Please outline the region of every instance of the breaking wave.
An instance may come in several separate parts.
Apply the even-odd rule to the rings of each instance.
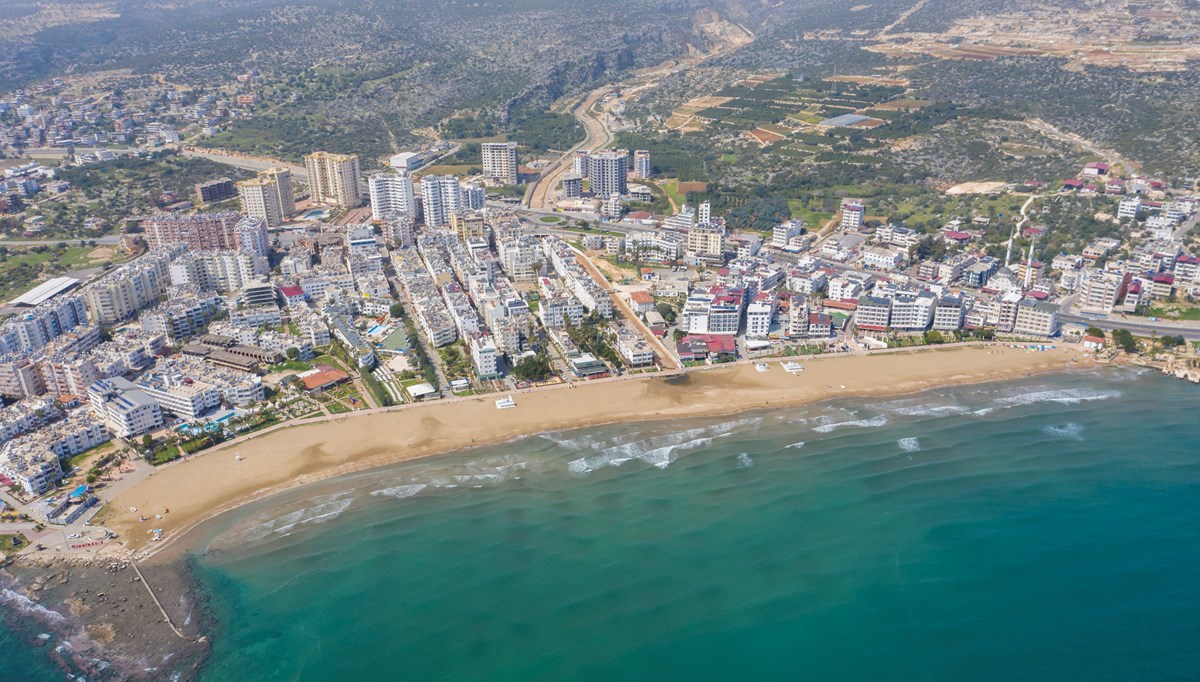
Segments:
[[[1005,407],[1011,407],[1027,405],[1045,402],[1051,402],[1063,404],[1077,404],[1087,401],[1107,400],[1117,398],[1122,395],[1120,391],[1110,390],[1097,390],[1077,388],[1038,391],[999,398],[996,402]]]
[[[897,444],[904,452],[915,452],[920,450],[921,448],[918,437],[906,437],[898,440]]]
[[[620,436],[591,446],[597,453],[572,460],[567,465],[569,472],[577,474],[585,474],[607,466],[618,466],[635,459],[660,468],[666,468],[683,453],[707,446],[715,439],[725,437],[759,426],[763,422],[763,417],[750,417],[686,430],[671,434],[641,438],[635,435]]]
[[[411,497],[419,493],[427,488],[429,484],[420,483],[395,486],[370,492],[371,496],[383,496],[401,499]]]
[[[320,524],[333,519],[345,512],[352,505],[351,492],[344,492],[313,499],[317,504],[251,526],[242,533],[243,540],[255,541],[274,535],[285,535],[300,526]]]
[[[835,422],[829,421],[827,417],[822,424],[813,428],[813,431],[821,433],[829,433],[844,427],[852,427],[869,428],[885,426],[888,422],[888,417],[881,415],[867,419],[855,420],[840,422]]]
[[[61,622],[65,620],[65,616],[58,612],[47,608],[35,602],[26,596],[7,588],[0,588],[0,603],[19,612],[48,621]]]
[[[753,460],[748,453],[741,453],[736,457],[737,462],[737,466],[742,469],[749,468],[754,464]]]

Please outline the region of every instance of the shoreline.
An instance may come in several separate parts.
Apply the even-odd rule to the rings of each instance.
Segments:
[[[499,411],[493,403],[499,394],[340,415],[337,419],[289,424],[214,448],[200,456],[167,465],[107,503],[94,522],[118,532],[124,553],[140,561],[166,561],[186,551],[197,527],[241,506],[303,485],[402,462],[502,443],[541,433],[630,422],[729,415],[755,410],[802,406],[840,397],[892,397],[944,387],[968,385],[1103,366],[1069,347],[1031,353],[1000,344],[898,350],[864,356],[824,356],[765,359],[770,371],[758,372],[753,361],[683,373],[653,374],[586,384],[567,384],[511,394],[518,406]],[[789,374],[779,364],[789,360],[804,364],[804,372]],[[150,528],[164,528],[163,542],[149,542]],[[138,515],[162,514],[142,524]]]

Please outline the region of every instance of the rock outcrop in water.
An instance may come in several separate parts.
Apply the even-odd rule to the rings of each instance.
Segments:
[[[70,675],[80,675],[89,680],[195,680],[210,649],[205,627],[212,625],[199,606],[188,566],[181,562],[139,566],[141,574],[126,560],[103,559],[75,560],[51,556],[31,556],[0,569],[0,607],[12,615],[5,622],[34,649],[45,649],[45,655]],[[152,586],[157,603],[146,586]]]

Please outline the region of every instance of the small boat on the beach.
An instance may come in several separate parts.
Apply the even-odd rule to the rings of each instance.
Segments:
[[[760,362],[755,365],[756,371],[761,372],[768,372],[769,370],[768,364],[764,362]]]
[[[780,363],[781,367],[786,371],[790,373],[795,374],[804,370],[803,366],[798,363],[790,361]]]

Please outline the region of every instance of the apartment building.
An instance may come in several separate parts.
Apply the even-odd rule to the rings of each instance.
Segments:
[[[59,336],[87,323],[87,311],[84,297],[77,295],[68,295],[50,299],[3,322],[0,326],[0,354],[29,350],[36,350],[43,347]]]
[[[767,292],[759,292],[746,307],[746,338],[766,338],[769,334],[776,310],[776,301],[775,296]]]
[[[194,185],[198,204],[205,204],[216,203],[234,198],[238,196],[236,184],[233,180],[227,177],[223,177]]]
[[[88,390],[90,406],[94,414],[103,421],[114,435],[121,438],[129,438],[161,427],[164,423],[161,408],[155,400],[130,381],[120,377],[114,377],[95,382]]]
[[[295,212],[295,203],[291,188],[290,173],[285,170],[286,176],[268,176],[261,174],[255,178],[243,180],[236,184],[242,212],[251,217],[261,220],[269,227],[276,227],[284,223],[291,214]],[[285,188],[283,182],[287,183]]]
[[[932,324],[932,329],[940,331],[951,331],[960,329],[963,323],[965,307],[961,298],[950,296],[945,296],[938,299],[934,305]]]
[[[1114,272],[1085,269],[1081,274],[1078,287],[1078,306],[1082,311],[1110,313],[1125,297],[1133,276],[1127,272]]]
[[[242,217],[239,213],[231,211],[182,215],[174,213],[157,213],[142,221],[141,225],[147,245],[153,249],[181,244],[192,250],[231,249],[236,248],[235,228]]]
[[[787,247],[793,238],[803,234],[804,230],[804,222],[801,220],[789,220],[775,226],[772,231],[772,235],[770,245],[776,248],[782,248]]]
[[[460,213],[452,214],[450,218],[450,228],[461,242],[468,243],[487,243],[487,231],[486,222],[483,214],[477,211],[471,210]]]
[[[408,172],[399,170],[373,173],[368,177],[368,188],[373,220],[379,221],[392,220],[395,214],[416,218],[417,210],[413,178]]]
[[[635,150],[634,155],[634,169],[635,177],[642,179],[647,179],[651,177],[652,173],[652,169],[651,156],[649,150]]]
[[[856,327],[866,330],[881,331],[888,329],[891,319],[891,309],[892,303],[890,299],[873,296],[859,296],[854,319]]]
[[[700,222],[688,229],[685,255],[690,259],[697,261],[716,263],[723,262],[724,257],[726,234],[724,227],[705,222]]]
[[[570,173],[562,175],[562,182],[561,197],[564,199],[577,199],[583,196],[583,176],[577,173]]]
[[[441,176],[426,176],[421,179],[422,191],[422,204],[425,225],[429,227],[448,227],[450,223],[450,216],[463,210],[462,201],[462,191],[458,179],[450,174]]]
[[[892,300],[889,323],[890,328],[909,331],[918,331],[928,329],[933,319],[936,300],[934,295],[926,290],[915,294],[904,294],[895,296]]]
[[[613,194],[624,195],[628,194],[627,180],[629,159],[627,153],[620,151],[602,151],[587,155],[587,176],[589,180],[591,193],[595,196],[606,198]]]
[[[862,227],[865,217],[865,204],[858,200],[844,200],[841,206],[841,212],[840,229],[847,231],[855,231]]]
[[[1059,329],[1058,308],[1055,304],[1045,301],[1039,301],[1029,296],[1021,300],[1017,308],[1013,332],[1018,334],[1042,337],[1051,337],[1057,334]]]
[[[141,326],[146,332],[164,335],[171,343],[176,344],[200,332],[223,308],[222,298],[212,295],[189,294],[185,293],[170,300],[144,313],[141,317]]]
[[[481,144],[482,163],[483,175],[494,183],[514,185],[519,183],[519,173],[518,144],[514,142],[486,142]]]
[[[176,255],[182,252],[182,246],[173,250],[147,254],[133,263],[122,267],[85,288],[82,292],[90,319],[94,324],[103,325],[113,324],[130,318],[140,310],[155,304],[166,291],[170,281],[169,264]]]
[[[175,260],[168,268],[172,287],[188,287],[200,290],[227,293],[239,291],[256,281],[261,274],[265,274],[264,259],[257,259],[245,253],[237,251],[203,251],[188,253]]]
[[[361,205],[360,172],[358,156],[319,151],[305,156],[304,160],[308,175],[310,199],[312,203],[336,206],[341,209],[355,208]]]

